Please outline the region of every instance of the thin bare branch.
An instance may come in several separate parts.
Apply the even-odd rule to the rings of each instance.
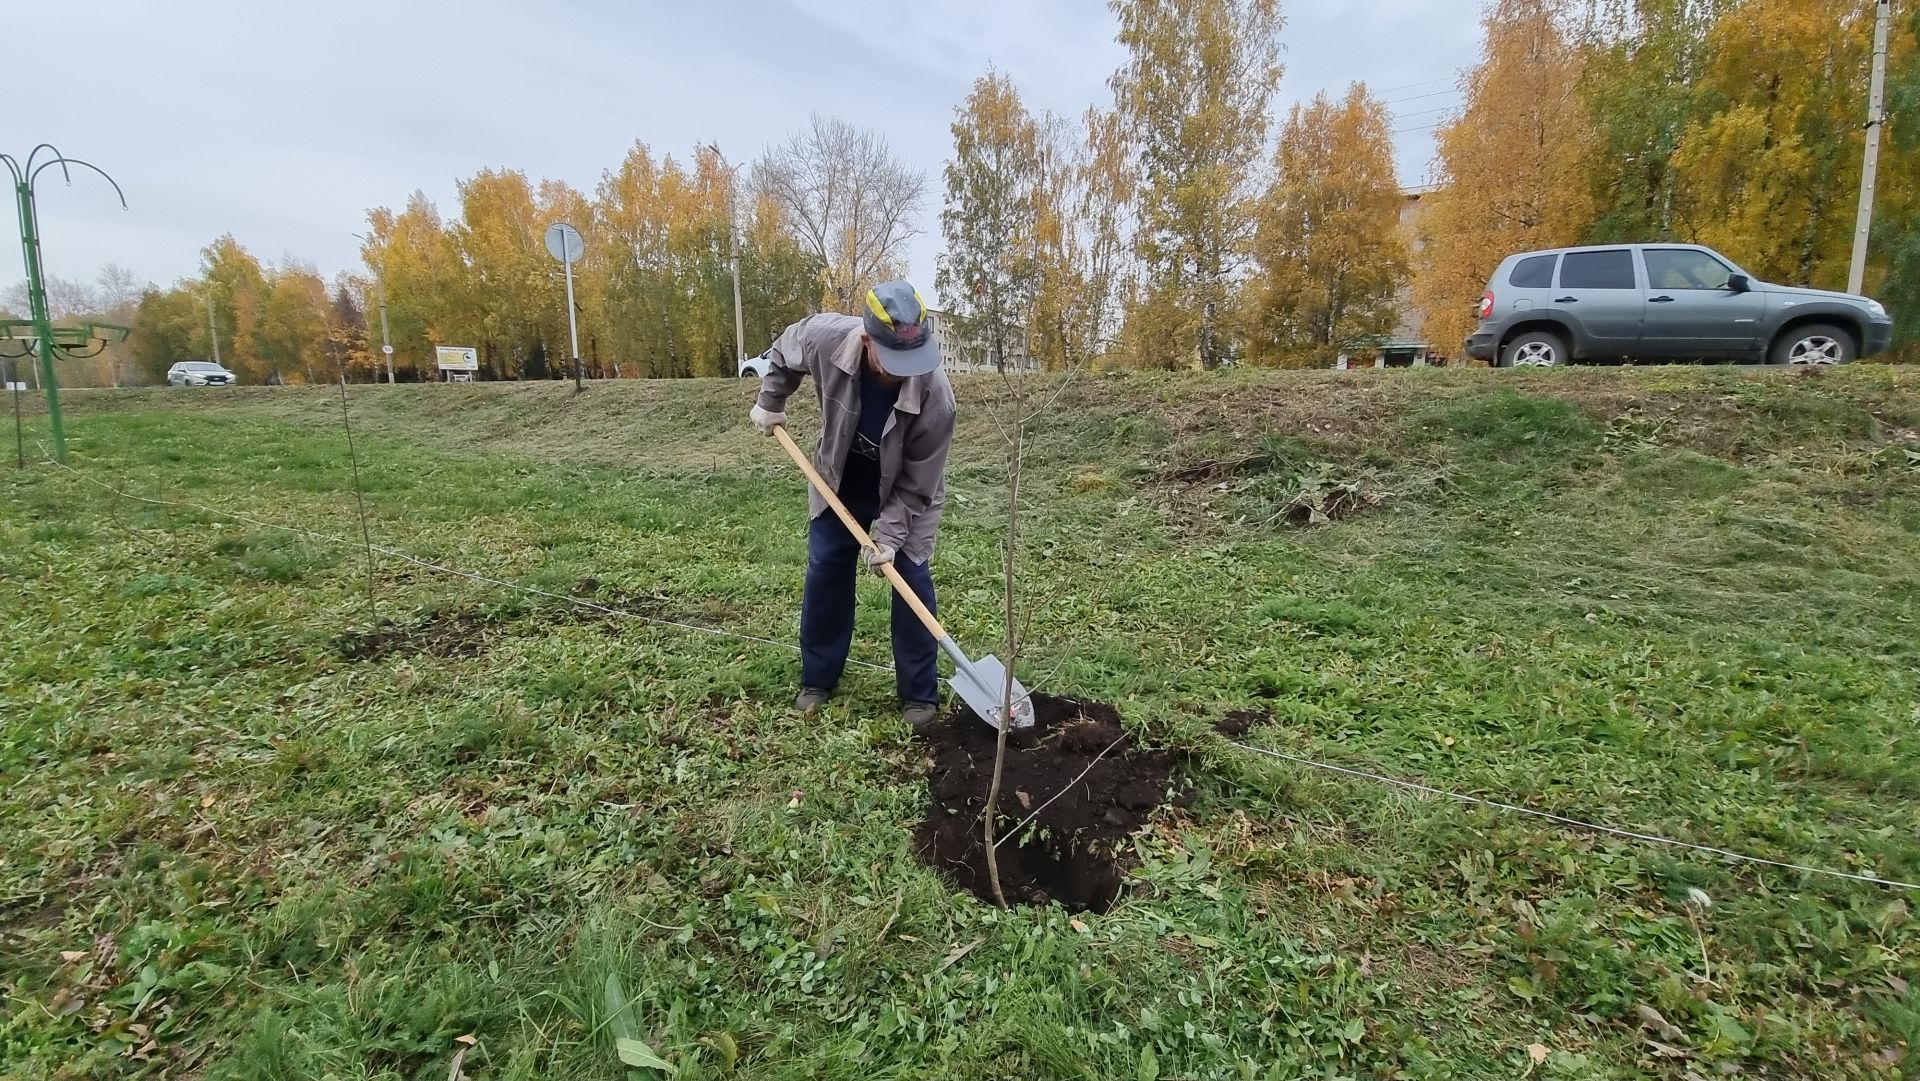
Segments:
[[[1127,738],[1124,732],[1095,755],[1081,772],[1006,833],[997,843],[1003,843],[1018,836],[1020,832],[1051,804],[1061,798],[1090,773],[1093,768],[1114,748]]]

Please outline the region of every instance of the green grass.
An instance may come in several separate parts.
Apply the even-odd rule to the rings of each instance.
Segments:
[[[1920,880],[1920,445],[1920,378],[1866,366],[1817,377],[1702,369],[1085,377],[1069,389],[1033,445],[1023,551],[1034,679],[1112,703],[1149,739],[1191,747],[1197,799],[1136,838],[1139,885],[1108,915],[995,910],[950,890],[910,855],[922,769],[879,672],[856,669],[824,718],[795,718],[790,651],[624,620],[379,557],[371,611],[336,397],[293,391],[73,395],[69,432],[79,473],[146,498],[202,503],[354,544],[114,495],[47,466],[4,474],[0,496],[0,1075],[12,1077],[444,1078],[464,1036],[472,1079],[655,1077],[616,1058],[615,1038],[640,1039],[684,1077],[1111,1078],[1896,1077],[1920,1054],[1920,941],[1907,896],[1862,884],[1741,865],[1378,787],[1228,748],[1207,725],[1230,708],[1273,713],[1249,739],[1290,752],[1770,858]],[[671,619],[791,640],[803,563],[803,492],[775,448],[746,429],[740,384],[599,385],[578,401],[554,385],[355,389],[355,427],[374,542],[490,576]],[[961,385],[962,426],[936,572],[949,625],[963,643],[995,648],[1001,483],[988,413],[1003,392],[985,380]],[[1312,530],[1285,525],[1288,501],[1346,485],[1384,494],[1378,506]],[[856,657],[885,661],[885,597],[864,592]],[[1243,465],[1180,481],[1203,459]]]

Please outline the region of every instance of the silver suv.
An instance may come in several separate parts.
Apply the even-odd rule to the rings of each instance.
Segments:
[[[1478,328],[1465,342],[1468,355],[1502,367],[1563,365],[1584,359],[1728,359],[1786,365],[1827,365],[1847,362],[1885,350],[1892,339],[1892,322],[1882,304],[1862,296],[1759,282],[1711,249],[1693,245],[1649,244],[1581,247],[1513,254],[1495,270],[1480,303]]]

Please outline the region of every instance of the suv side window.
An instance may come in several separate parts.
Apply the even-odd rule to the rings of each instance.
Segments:
[[[1687,249],[1646,249],[1644,253],[1650,288],[1682,290],[1720,290],[1725,288],[1732,272],[1726,265],[1704,252]]]
[[[1565,254],[1560,270],[1560,287],[1564,289],[1634,289],[1636,284],[1631,250],[1571,252]]]
[[[1518,288],[1551,288],[1554,268],[1558,257],[1555,253],[1525,258],[1516,263],[1509,275],[1509,285]]]

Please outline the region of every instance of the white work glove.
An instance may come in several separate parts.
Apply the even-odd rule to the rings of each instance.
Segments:
[[[787,418],[785,412],[772,412],[759,407],[756,402],[750,412],[750,419],[753,424],[763,435],[771,437],[775,426],[785,426]]]
[[[878,577],[885,577],[884,567],[892,564],[897,551],[891,546],[876,543],[874,546],[863,548],[862,553],[869,571]]]

